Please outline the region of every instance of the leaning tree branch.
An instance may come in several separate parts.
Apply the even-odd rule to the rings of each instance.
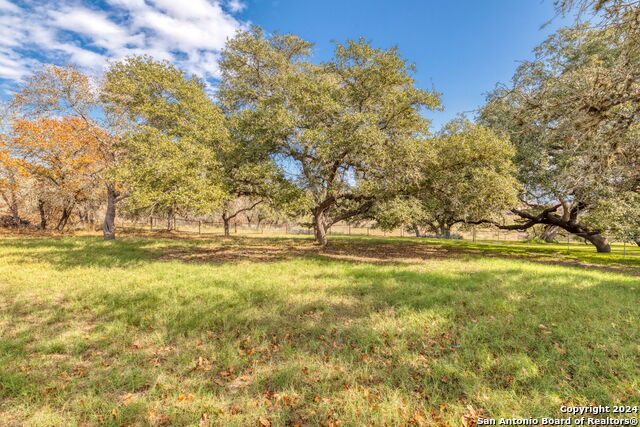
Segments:
[[[356,208],[348,210],[339,215],[331,220],[331,221],[328,225],[329,227],[340,221],[345,220],[360,214],[366,213],[373,206],[374,202],[373,200],[366,201]]]

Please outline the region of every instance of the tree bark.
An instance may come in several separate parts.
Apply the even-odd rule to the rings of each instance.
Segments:
[[[225,215],[222,216],[223,222],[224,236],[227,237],[231,236],[230,235],[230,218]]]
[[[14,200],[12,200],[12,202],[9,206],[12,217],[13,223],[17,226],[21,224],[21,219],[19,214],[19,210],[18,203]]]
[[[607,240],[606,237],[600,234],[593,234],[595,235],[590,235],[583,237],[588,241],[594,245],[599,253],[610,253],[611,249],[610,245]]]
[[[320,208],[316,208],[312,210],[314,221],[314,231],[316,243],[323,247],[327,245],[326,229],[325,214],[324,210]]]
[[[116,210],[116,206],[118,199],[118,193],[113,185],[107,185],[107,208],[105,213],[105,217],[103,223],[103,240],[114,240],[116,236],[115,226]]]
[[[167,215],[167,231],[171,231],[175,229],[176,221],[176,209],[175,204],[173,204],[170,209]]]
[[[47,220],[45,206],[45,201],[42,200],[38,200],[38,209],[40,217],[40,227],[42,230],[46,230],[47,226]]]
[[[58,231],[62,231],[65,227],[72,212],[73,205],[69,207],[64,208],[59,221],[57,225],[56,226],[56,230]]]
[[[19,214],[19,206],[15,190],[11,188],[9,197],[5,192],[1,193],[2,198],[7,205],[10,211],[12,217],[12,221],[15,226],[19,226],[22,221]],[[13,176],[9,181],[13,184],[16,182]]]
[[[257,206],[266,200],[262,199],[254,203],[250,206],[240,209],[231,215],[228,211],[227,208],[223,209],[222,216],[224,227],[224,236],[229,238],[230,234],[230,220],[238,217],[239,214],[243,212],[248,212],[252,210]],[[247,215],[248,222],[250,217]],[[237,226],[237,220],[236,222],[236,228]]]
[[[413,225],[413,227],[412,227],[415,233],[415,237],[422,237],[421,231],[419,227],[417,225]]]
[[[437,230],[438,237],[446,239],[450,239],[451,226],[447,221],[443,220],[439,219],[441,220],[437,220],[438,226],[437,225],[438,232]]]
[[[501,229],[510,230],[525,230],[530,228],[537,224],[542,224],[560,227],[566,231],[584,239],[593,244],[599,253],[607,253],[611,252],[611,248],[605,236],[598,230],[592,230],[585,226],[577,222],[579,212],[587,206],[581,203],[577,203],[570,211],[570,215],[566,215],[560,216],[555,213],[561,205],[560,203],[545,209],[540,213],[536,215],[517,209],[513,209],[510,211],[527,221],[524,223],[508,225],[502,225],[490,220],[475,221],[470,223],[474,224],[489,223]]]

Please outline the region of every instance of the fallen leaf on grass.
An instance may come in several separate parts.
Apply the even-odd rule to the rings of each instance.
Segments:
[[[193,394],[182,394],[178,396],[177,400],[180,401],[190,400],[194,398]]]
[[[200,417],[199,423],[198,425],[199,427],[203,427],[207,425],[209,425],[209,421],[208,414],[204,413],[202,413]]]
[[[152,425],[161,425],[159,421],[164,417],[166,417],[166,415],[162,414],[157,414],[155,410],[149,410],[146,415],[146,420]],[[167,420],[168,422],[168,417]]]
[[[244,375],[238,377],[227,385],[228,390],[235,390],[246,386],[252,383],[252,379],[250,376]]]
[[[462,416],[461,418],[462,424],[463,427],[475,427],[480,414],[470,405],[469,404],[466,408],[465,412]]]
[[[130,345],[127,349],[131,351],[137,349],[141,349],[143,347],[139,342],[135,341],[134,341],[131,346]]]
[[[271,425],[271,423],[269,419],[262,417],[260,417],[259,420],[260,426],[263,427],[270,427]]]
[[[559,344],[558,343],[554,343],[554,347],[558,353],[563,355],[567,353],[567,351],[561,348]]]
[[[424,413],[421,411],[417,411],[413,416],[409,418],[408,423],[410,424],[414,424],[422,426],[425,425],[425,420]]]
[[[192,368],[190,372],[199,370],[207,372],[212,370],[212,366],[210,361],[206,358],[199,356],[196,360],[195,366],[196,367]]]
[[[138,399],[139,396],[137,394],[133,393],[128,393],[120,397],[121,402],[126,404],[134,402]]]
[[[540,324],[538,325],[539,331],[539,333],[545,334],[549,334],[553,333],[543,324]]]
[[[48,396],[47,395],[57,389],[55,388],[57,387],[47,387],[40,393],[44,396]]]

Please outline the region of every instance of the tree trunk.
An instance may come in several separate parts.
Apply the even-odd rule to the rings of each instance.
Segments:
[[[324,211],[316,208],[312,210],[313,215],[314,219],[314,231],[316,243],[323,247],[327,246],[326,228]]]
[[[72,212],[72,206],[70,207],[65,207],[63,210],[62,214],[58,223],[56,226],[56,230],[58,231],[62,231],[65,227],[70,216]]]
[[[19,210],[17,202],[16,203],[14,199],[9,207],[10,207],[10,211],[12,216],[12,218],[14,225],[19,226],[21,223],[21,219],[19,215]]]
[[[47,220],[45,206],[45,201],[41,200],[38,200],[38,207],[40,218],[40,228],[44,231],[47,227]]]
[[[553,226],[558,226],[566,231],[584,239],[594,245],[599,253],[607,253],[611,252],[611,248],[605,236],[602,235],[600,231],[591,229],[577,222],[579,213],[584,210],[587,204],[581,203],[576,203],[570,212],[567,220],[567,215],[560,216],[554,213],[561,205],[557,204],[546,209],[537,215],[516,209],[510,210],[515,214],[528,221],[524,224],[502,225],[490,222],[502,229],[522,230],[527,229],[537,224],[543,224]]]
[[[552,225],[549,225],[545,226],[544,230],[541,235],[541,239],[549,243],[551,243],[556,242],[556,238],[560,230],[560,227]]]
[[[176,221],[176,209],[175,204],[173,204],[170,209],[167,218],[167,231],[171,231],[175,229]]]
[[[438,220],[438,233],[440,238],[448,239],[450,238],[450,234],[451,226],[444,221]]]
[[[223,215],[223,221],[224,235],[225,237],[229,237],[230,235],[230,218],[227,217]]]
[[[418,237],[422,237],[420,228],[416,225],[413,225],[412,227],[415,233],[415,236]]]
[[[21,219],[19,215],[19,206],[16,195],[15,191],[11,189],[10,193],[10,197],[3,193],[2,194],[2,198],[7,205],[10,211],[12,218],[13,225],[18,226],[22,223]],[[15,180],[10,180],[13,181]]]
[[[640,246],[640,239],[636,240],[635,239],[635,243],[639,246]]]
[[[607,240],[603,235],[599,234],[584,236],[585,239],[591,243],[596,247],[598,253],[610,253],[611,249],[610,245]]]
[[[103,240],[114,240],[116,236],[115,225],[116,210],[116,206],[118,193],[113,185],[107,185],[107,208],[105,213],[105,217],[103,223]]]

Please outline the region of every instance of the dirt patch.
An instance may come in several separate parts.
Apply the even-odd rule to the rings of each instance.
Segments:
[[[211,263],[217,263],[240,262],[246,261],[251,262],[275,262],[293,258],[315,256],[319,254],[319,249],[310,244],[300,243],[297,245],[285,245],[279,242],[252,242],[251,239],[241,239],[244,241],[240,244],[224,244],[220,246],[210,246],[206,245],[187,247],[181,247],[169,246],[162,249],[161,261],[177,260],[190,262]]]
[[[184,247],[168,246],[162,249],[161,261],[175,260],[204,263],[273,262],[299,258],[328,258],[347,261],[381,263],[422,263],[428,260],[458,257],[477,256],[526,260],[539,263],[588,269],[639,276],[640,272],[632,267],[620,265],[604,265],[565,259],[551,259],[545,254],[502,254],[484,251],[477,248],[470,249],[438,246],[421,243],[386,243],[350,240],[333,240],[326,248],[321,248],[309,240],[295,239],[233,237],[229,238],[220,238],[220,244],[207,244]]]
[[[317,257],[330,258],[339,260],[363,262],[387,262],[420,263],[428,259],[449,257],[449,249],[419,244],[408,244],[404,245],[375,243],[363,241],[333,241],[329,246],[322,248],[309,241],[296,239],[229,238],[215,246],[204,245],[185,247],[168,246],[162,249],[161,261],[176,260],[191,262],[216,263],[239,262],[275,262],[289,259]]]

